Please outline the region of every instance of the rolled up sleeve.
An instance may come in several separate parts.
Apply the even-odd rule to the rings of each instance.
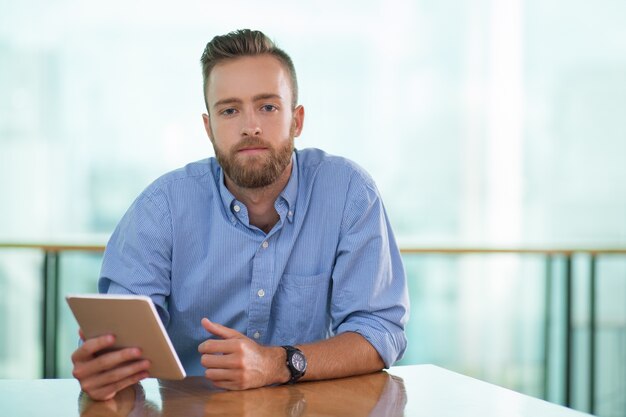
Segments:
[[[331,313],[333,330],[337,334],[350,331],[361,334],[378,352],[387,368],[402,357],[406,349],[407,343],[405,329],[409,314],[409,301],[406,277],[400,254],[380,197],[373,183],[360,175],[355,175],[350,184],[348,203],[345,208],[343,224],[332,279]]]
[[[145,295],[152,298],[164,324],[167,326],[169,315],[167,310],[166,299],[170,292],[171,259],[172,255],[171,221],[164,196],[157,191],[149,194],[147,191],[138,197],[117,226],[106,247],[103,260],[98,287],[100,293],[129,294]]]

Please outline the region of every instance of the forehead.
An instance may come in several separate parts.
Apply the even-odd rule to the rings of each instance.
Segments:
[[[207,92],[207,99],[210,106],[217,101],[230,98],[245,100],[260,94],[277,94],[286,102],[291,102],[291,88],[288,72],[278,59],[270,55],[240,57],[219,63],[213,68],[208,79]]]

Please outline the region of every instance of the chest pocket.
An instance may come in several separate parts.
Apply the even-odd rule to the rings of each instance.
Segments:
[[[276,333],[283,344],[292,344],[307,343],[323,339],[327,336],[330,323],[329,301],[330,287],[330,271],[319,274],[306,276],[291,274],[283,274],[273,304]]]

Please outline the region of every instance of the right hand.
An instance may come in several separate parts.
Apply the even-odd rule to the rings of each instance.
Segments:
[[[79,330],[80,337],[84,342],[72,355],[73,369],[72,374],[79,381],[82,390],[95,400],[108,400],[114,397],[116,393],[129,386],[136,384],[141,380],[148,377],[149,361],[142,358],[140,348],[126,348],[101,354],[102,350],[114,347],[115,337],[111,334],[85,340],[83,333]]]

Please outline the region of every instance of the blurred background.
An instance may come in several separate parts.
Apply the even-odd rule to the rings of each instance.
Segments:
[[[160,174],[214,154],[200,120],[204,109],[199,59],[205,45],[215,35],[246,27],[263,30],[292,56],[298,72],[301,102],[306,108],[305,130],[296,147],[317,147],[352,159],[369,171],[377,182],[403,253],[410,285],[412,312],[408,328],[410,346],[401,364],[431,363],[601,416],[626,416],[626,39],[626,1],[551,0],[276,1],[266,4],[249,1],[142,1],[0,0],[0,378],[71,377],[70,355],[77,343],[76,325],[62,298],[69,292],[95,292],[103,244],[136,195]],[[24,243],[79,245],[76,251],[19,246]]]

